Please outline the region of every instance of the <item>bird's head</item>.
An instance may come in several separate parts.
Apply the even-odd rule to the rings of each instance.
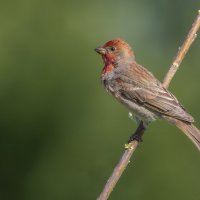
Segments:
[[[127,43],[122,40],[118,38],[107,42],[102,46],[96,48],[95,51],[100,54],[102,55],[103,60],[105,64],[105,65],[112,64],[116,64],[120,62],[125,62],[134,61],[135,57],[133,52],[131,48]]]

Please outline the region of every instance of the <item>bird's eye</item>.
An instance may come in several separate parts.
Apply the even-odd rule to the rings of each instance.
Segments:
[[[111,51],[115,51],[116,49],[114,46],[110,48]]]

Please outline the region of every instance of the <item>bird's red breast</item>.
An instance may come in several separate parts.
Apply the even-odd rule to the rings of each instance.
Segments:
[[[106,64],[102,70],[102,74],[105,74],[112,71],[114,68],[114,66],[112,64],[108,64],[107,66]]]

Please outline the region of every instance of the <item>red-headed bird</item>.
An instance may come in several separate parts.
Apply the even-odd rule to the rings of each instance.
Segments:
[[[193,117],[189,114],[188,114],[184,108],[179,102],[174,95],[171,94],[168,90],[164,88],[161,82],[155,78],[153,74],[143,67],[136,62],[134,54],[130,46],[125,42],[118,38],[106,43],[102,46],[95,49],[95,51],[101,54],[103,60],[105,65],[102,71],[101,78],[102,83],[106,90],[115,97],[115,98],[129,109],[129,111],[135,115],[138,122],[143,121],[143,126],[146,127],[151,122],[159,118],[164,119],[174,124],[186,134],[189,138],[196,146],[200,151],[200,131],[193,125],[194,121]]]

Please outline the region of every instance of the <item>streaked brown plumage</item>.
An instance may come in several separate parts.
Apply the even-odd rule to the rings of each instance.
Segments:
[[[130,111],[136,115],[137,119],[142,120],[146,126],[151,122],[158,118],[162,118],[174,124],[184,132],[192,141],[197,147],[200,151],[200,131],[193,125],[194,121],[193,117],[185,111],[184,107],[180,104],[178,100],[166,89],[162,86],[161,82],[156,79],[151,72],[146,69],[140,65],[136,63],[134,54],[129,45],[125,42],[120,39],[116,39],[108,42],[101,47],[96,48],[96,51],[101,54],[105,65],[102,71],[101,79],[104,86],[107,91],[111,94],[120,102],[126,106]]]

